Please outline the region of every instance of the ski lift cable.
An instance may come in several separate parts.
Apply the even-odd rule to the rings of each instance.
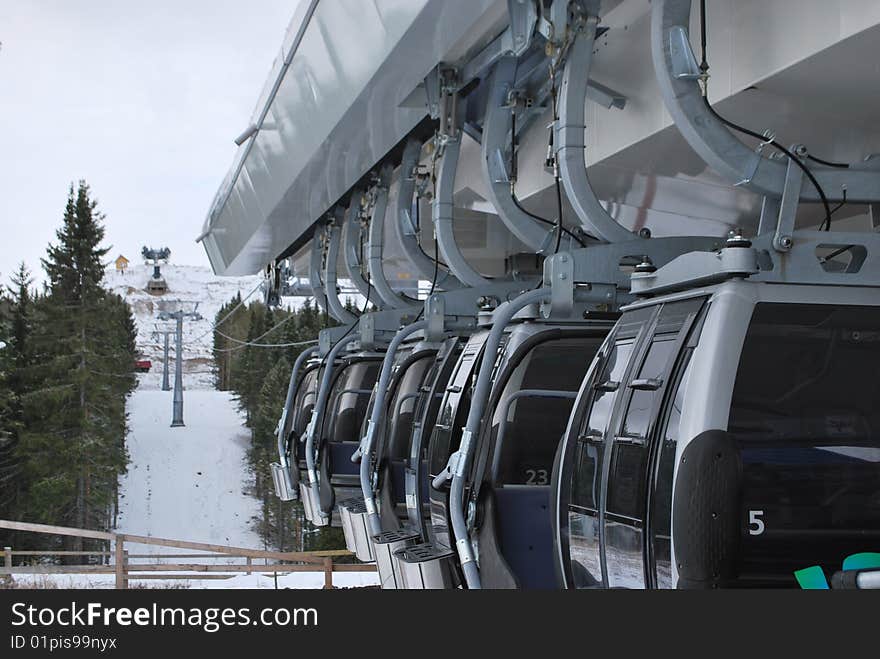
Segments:
[[[225,334],[218,329],[215,328],[216,333],[228,340],[241,344],[241,348],[249,345],[263,347],[270,346],[274,347],[283,345],[281,344],[258,344],[259,340],[265,337],[278,328],[293,318],[295,314],[291,313],[271,328],[260,335],[249,341],[244,341]],[[304,345],[308,343],[314,343],[314,341],[308,342],[298,342],[285,345]]]
[[[245,342],[240,345],[225,349],[219,349],[215,352],[223,353],[236,351],[246,347],[269,348],[274,348],[297,347],[312,345],[319,343],[317,339],[313,340],[296,342],[291,342],[272,344],[266,344],[249,342]],[[237,341],[236,339],[232,339],[230,340]]]
[[[199,340],[213,331],[231,317],[238,309],[242,307],[247,300],[258,290],[263,286],[263,281],[261,280],[254,289],[253,289],[228,313],[219,321],[214,324],[203,333],[190,341],[197,341]]]

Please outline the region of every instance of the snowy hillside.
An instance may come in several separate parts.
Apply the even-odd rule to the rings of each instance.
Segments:
[[[128,473],[121,479],[118,528],[134,534],[248,547],[260,547],[259,537],[251,530],[252,518],[259,512],[259,501],[248,493],[252,478],[245,463],[249,434],[231,394],[214,390],[211,368],[212,326],[217,310],[239,292],[244,298],[259,285],[260,277],[220,278],[203,266],[162,265],[162,274],[169,287],[164,296],[151,295],[143,289],[152,273],[152,266],[131,266],[125,274],[108,270],[106,285],[128,301],[136,318],[138,351],[154,365],[149,373],[138,375],[139,383],[128,402],[130,432],[127,441],[130,460]],[[173,328],[173,322],[159,321],[159,302],[164,300],[198,301],[202,319],[184,321],[184,427],[171,428],[172,392],[161,391],[163,356],[162,340],[152,336],[156,328]],[[169,553],[166,549],[145,547],[137,549],[142,553]],[[174,342],[172,336],[170,358],[172,387],[174,379]],[[258,289],[250,299],[259,301],[262,293]]]
[[[120,481],[120,505],[117,529],[135,534],[260,549],[262,542],[251,529],[253,518],[259,514],[259,502],[247,490],[251,481],[245,461],[250,436],[230,394],[218,391],[186,391],[184,398],[185,427],[170,428],[172,405],[171,392],[138,390],[130,397],[128,406],[130,431],[127,441],[130,458],[128,472]],[[144,546],[132,551],[140,553],[174,553],[165,548]]]
[[[173,329],[173,322],[158,320],[159,302],[163,300],[174,301],[199,302],[198,310],[203,320],[186,320],[184,324],[183,359],[184,387],[188,389],[214,389],[211,368],[211,354],[213,337],[211,329],[215,316],[220,307],[238,293],[245,297],[262,281],[259,276],[217,278],[208,267],[167,264],[160,269],[170,289],[164,296],[149,295],[144,289],[152,273],[152,266],[133,265],[122,275],[112,267],[107,270],[105,286],[126,298],[133,310],[138,328],[138,348],[153,365],[149,373],[139,376],[139,389],[161,389],[163,358],[163,339],[152,337],[157,328]],[[174,341],[171,337],[171,376],[173,385]],[[261,300],[262,292],[258,289],[249,300]]]
[[[246,462],[250,434],[231,394],[215,390],[212,375],[212,325],[218,309],[238,293],[245,297],[259,285],[260,277],[218,278],[206,267],[166,265],[161,268],[169,289],[164,296],[149,295],[144,289],[153,269],[147,266],[132,266],[124,275],[110,269],[105,284],[128,301],[134,311],[138,332],[138,350],[154,365],[149,373],[138,375],[139,383],[127,402],[130,432],[126,441],[130,459],[128,471],[121,480],[117,529],[133,534],[258,549],[263,545],[253,528],[261,503],[251,494],[253,479]],[[171,323],[158,320],[159,300],[199,301],[198,311],[204,319],[184,323],[184,427],[171,428],[172,392],[161,390],[163,355],[162,340],[151,336],[158,327],[172,327]],[[275,578],[256,573],[238,575],[227,581],[190,581],[187,586],[194,588],[276,587]],[[321,587],[323,575],[304,573],[279,576],[278,587],[298,588]],[[57,581],[60,586],[112,587],[112,578],[79,575]],[[344,586],[370,585],[376,582],[375,574],[335,574],[335,583]],[[132,554],[166,554],[183,553],[167,547],[132,545]],[[174,376],[173,338],[171,345],[171,384]],[[302,299],[284,299],[285,306],[294,306]],[[225,559],[187,559],[187,562],[221,561]],[[261,300],[262,292],[258,289],[249,300]]]

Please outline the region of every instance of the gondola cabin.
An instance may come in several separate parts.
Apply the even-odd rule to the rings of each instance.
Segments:
[[[561,583],[568,588],[688,588],[797,586],[795,570],[820,564],[830,576],[848,554],[880,549],[880,390],[873,381],[880,366],[880,295],[871,248],[880,245],[873,236],[817,233],[796,237],[796,248],[784,256],[745,244],[710,255],[681,259],[649,276],[648,299],[629,306],[591,365],[576,401],[562,450],[562,465],[556,480],[556,545]],[[844,245],[836,262],[826,256]]]

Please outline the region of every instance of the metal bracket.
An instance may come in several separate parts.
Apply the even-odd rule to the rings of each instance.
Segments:
[[[424,83],[428,112],[432,119],[438,119],[440,116],[440,99],[441,93],[439,68],[435,67],[428,74],[425,79]]]
[[[675,78],[686,80],[697,80],[701,77],[701,72],[695,56],[691,47],[687,31],[681,26],[675,26],[669,30],[669,47],[673,74]]]
[[[457,541],[456,544],[460,562],[462,566],[468,563],[475,562],[475,558],[471,544],[468,538],[462,538]]]
[[[361,341],[362,345],[371,347],[375,346],[376,341],[375,324],[375,319],[374,314],[363,314],[358,320]]]
[[[456,69],[449,67],[438,68],[438,83],[439,115],[440,125],[438,129],[439,148],[445,146],[448,142],[457,140],[459,136],[459,125],[458,94],[457,85],[458,75]]]
[[[432,295],[425,300],[424,316],[429,326],[425,332],[427,341],[439,341],[443,340],[445,332],[445,298],[441,295]]]
[[[521,55],[529,48],[538,18],[536,8],[536,3],[531,0],[508,0],[507,4],[510,18],[510,27],[513,41],[512,52],[517,56]]]
[[[653,295],[674,290],[718,283],[734,277],[745,277],[759,272],[757,249],[751,247],[733,247],[722,249],[718,252],[691,252],[680,256],[661,268],[653,272],[636,272],[631,276],[632,293],[638,295]]]
[[[749,174],[734,184],[735,187],[749,185],[756,175],[763,161],[762,153],[765,147],[769,145],[775,139],[775,135],[771,130],[767,129],[763,133],[765,140],[761,142],[755,147],[754,152],[753,166]]]
[[[469,453],[471,445],[473,442],[474,436],[473,432],[465,427],[463,431],[459,449],[457,452],[458,456],[455,462],[452,472],[455,477],[461,478],[465,477],[466,457]]]
[[[545,285],[549,283],[551,294],[550,306],[554,314],[569,315],[574,309],[574,260],[570,254],[561,253],[550,257],[545,262]]]
[[[788,252],[793,246],[792,236],[794,232],[795,220],[800,198],[804,175],[802,169],[794,162],[789,160],[786,172],[785,182],[781,199],[775,233],[772,244],[775,250],[782,252]]]

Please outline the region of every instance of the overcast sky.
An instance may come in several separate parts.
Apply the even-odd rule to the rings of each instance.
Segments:
[[[235,151],[233,140],[246,126],[299,0],[5,0],[0,0],[0,221],[0,278],[4,284],[21,259],[34,271],[61,221],[69,183],[86,178],[106,217],[107,243],[113,246],[111,257],[121,253],[134,261],[144,244],[170,247],[175,263],[208,264],[202,246],[194,243],[217,188],[231,164]]]

